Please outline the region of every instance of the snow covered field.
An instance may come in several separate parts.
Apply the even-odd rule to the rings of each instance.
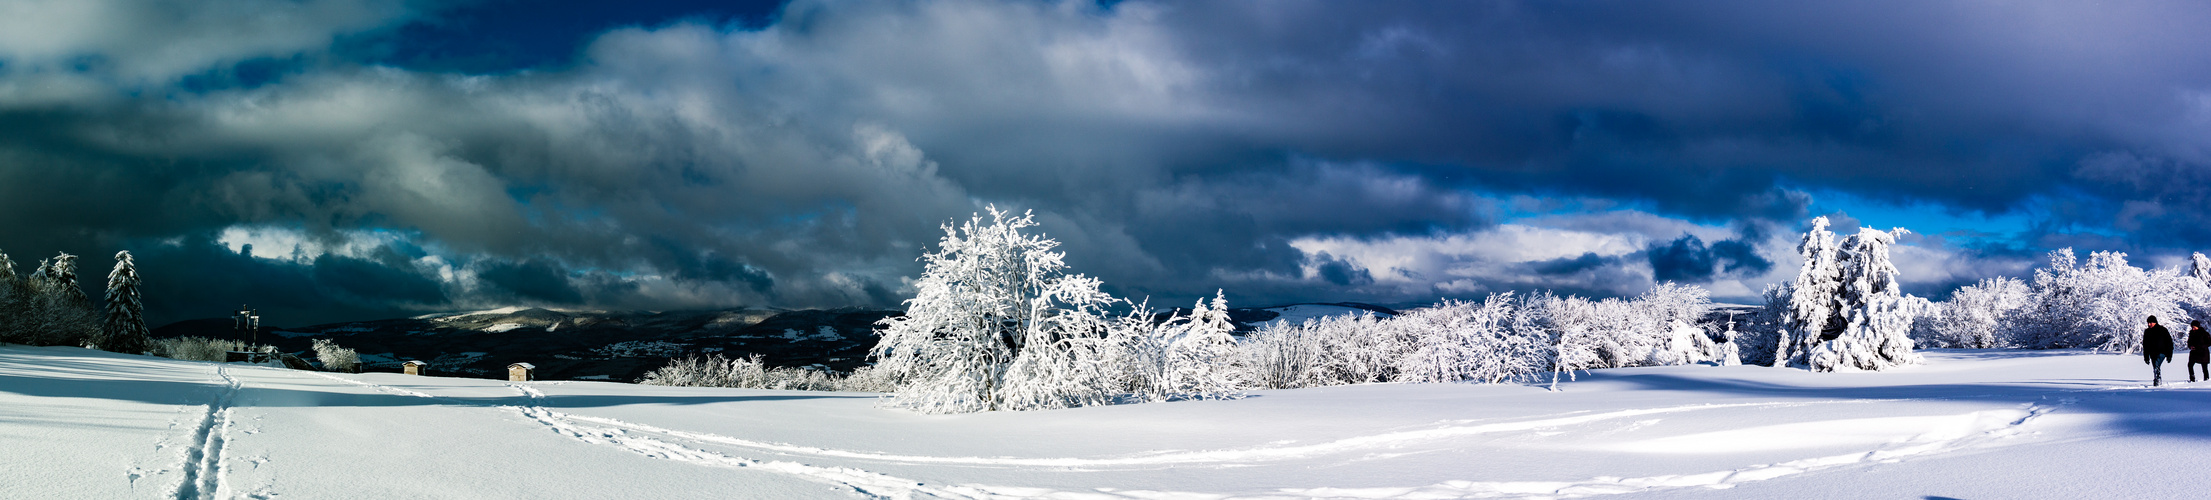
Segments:
[[[0,346],[0,486],[0,498],[1250,498],[1263,497],[1409,498],[1594,496],[1768,498],[2180,498],[2211,486],[2211,383],[2145,388],[2147,369],[2136,357],[2065,351],[1926,351],[1928,364],[1878,373],[1821,373],[1759,367],[1681,366],[1601,370],[1552,393],[1538,387],[1455,384],[1372,385],[1258,392],[1248,399],[957,415],[923,415],[874,408],[873,394],[655,387],[599,382],[507,382],[381,374],[342,375],[128,356],[77,348]]]

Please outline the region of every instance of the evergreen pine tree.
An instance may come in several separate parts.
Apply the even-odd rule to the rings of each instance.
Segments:
[[[106,315],[101,334],[93,344],[100,349],[124,353],[140,353],[148,350],[150,342],[149,333],[144,321],[140,292],[140,279],[135,269],[134,260],[128,251],[122,251],[115,255],[116,263],[108,278],[106,301]]]

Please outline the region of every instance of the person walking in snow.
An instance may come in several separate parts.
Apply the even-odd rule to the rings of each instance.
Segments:
[[[2191,321],[2191,328],[2188,334],[2187,343],[2190,350],[2187,368],[2190,382],[2196,382],[2197,367],[2201,367],[2205,374],[2204,380],[2211,381],[2211,332],[2207,332],[2202,326],[2200,320]]]
[[[2148,316],[2148,327],[2144,330],[2141,343],[2145,360],[2153,369],[2153,386],[2161,386],[2162,374],[2162,364],[2169,362],[2172,356],[2175,344],[2170,332],[2159,324],[2155,316]]]

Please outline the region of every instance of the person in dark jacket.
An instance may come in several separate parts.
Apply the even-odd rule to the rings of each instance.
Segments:
[[[2188,334],[2187,341],[2190,352],[2187,367],[2191,382],[2196,381],[2197,368],[2201,366],[2205,376],[2204,380],[2211,381],[2211,332],[2207,332],[2202,326],[2200,320],[2191,321],[2191,328]]]
[[[2162,365],[2170,360],[2173,354],[2175,343],[2169,331],[2165,328],[2159,325],[2155,316],[2148,316],[2148,327],[2144,330],[2141,344],[2146,363],[2153,367],[2153,386],[2161,386],[2162,376]]]

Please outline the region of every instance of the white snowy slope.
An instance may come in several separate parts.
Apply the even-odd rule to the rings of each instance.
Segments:
[[[1760,367],[1681,366],[1598,371],[1551,393],[1540,387],[1451,384],[1353,386],[1259,392],[1248,399],[943,416],[877,409],[872,394],[654,387],[598,382],[507,382],[381,374],[342,375],[125,356],[82,349],[0,347],[0,495],[6,498],[1455,498],[1467,497],[2114,498],[2188,497],[2210,487],[2211,411],[2211,383],[2143,387],[2148,370],[2136,357],[2064,351],[1926,351],[1929,364],[1880,373],[1818,373]]]
[[[1335,316],[1354,316],[1362,314],[1374,314],[1380,317],[1388,317],[1388,315],[1363,309],[1332,304],[1296,304],[1294,305],[1266,308],[1264,310],[1277,313],[1278,316],[1265,322],[1266,326],[1297,325],[1311,319],[1318,319]]]

